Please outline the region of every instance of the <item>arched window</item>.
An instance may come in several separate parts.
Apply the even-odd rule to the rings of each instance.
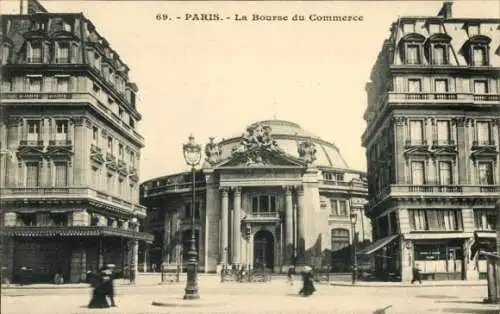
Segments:
[[[461,49],[461,53],[463,54],[467,61],[469,65],[474,66],[489,66],[489,53],[490,47],[489,45],[491,41],[489,37],[482,35],[476,35],[468,39]]]
[[[402,61],[406,64],[422,64],[423,62],[422,56],[423,44],[425,40],[425,37],[419,34],[415,33],[411,33],[404,36],[401,39],[399,46],[400,55],[402,56]]]
[[[444,65],[449,64],[450,59],[449,54],[449,50],[450,50],[449,46],[452,38],[448,35],[443,33],[435,33],[428,38],[425,43],[425,50],[427,58],[431,64],[440,65]]]
[[[349,246],[349,230],[345,229],[331,229],[331,248],[332,252],[338,251],[343,249],[344,248]]]

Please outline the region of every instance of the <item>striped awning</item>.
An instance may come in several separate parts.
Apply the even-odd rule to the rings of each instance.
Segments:
[[[88,226],[79,226],[77,227],[5,227],[0,231],[0,235],[14,237],[53,237],[57,236],[66,237],[96,237],[100,236],[115,237],[120,237],[145,241],[151,243],[152,243],[155,237],[151,234],[143,232],[138,232],[110,227]]]
[[[397,235],[399,234],[393,235],[377,240],[373,243],[366,247],[362,250],[358,252],[358,255],[369,255],[377,251],[387,245],[394,240],[400,235]]]

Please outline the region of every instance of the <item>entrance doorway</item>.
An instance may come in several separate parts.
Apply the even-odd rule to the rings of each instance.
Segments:
[[[254,250],[253,254],[254,258],[254,265],[256,268],[260,268],[264,267],[273,270],[274,268],[274,239],[273,235],[270,231],[262,229],[255,234],[254,239]]]

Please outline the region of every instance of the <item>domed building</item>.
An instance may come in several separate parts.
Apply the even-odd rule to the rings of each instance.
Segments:
[[[290,264],[321,266],[331,265],[332,257],[325,253],[345,251],[353,239],[351,219],[351,212],[357,216],[355,227],[359,242],[371,240],[371,226],[363,211],[367,194],[366,173],[350,169],[336,145],[304,130],[296,123],[279,120],[267,120],[250,124],[242,133],[216,142],[211,137],[204,150],[204,160],[195,175],[195,231],[200,271],[214,272],[218,264],[228,265],[263,266],[275,272],[285,271]],[[141,186],[141,203],[148,208],[147,229],[156,236],[153,245],[146,248],[145,261],[155,270],[163,263],[172,268],[185,263],[191,235],[191,217],[192,173],[185,172],[160,177],[146,181]],[[349,269],[350,257],[332,261],[339,271]]]

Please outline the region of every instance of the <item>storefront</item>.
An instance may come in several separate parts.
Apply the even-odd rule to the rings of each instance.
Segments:
[[[460,280],[465,279],[463,245],[464,239],[453,239],[439,240],[435,240],[421,240],[415,241],[413,245],[414,251],[414,257],[415,263],[421,270],[424,279],[443,280]]]

